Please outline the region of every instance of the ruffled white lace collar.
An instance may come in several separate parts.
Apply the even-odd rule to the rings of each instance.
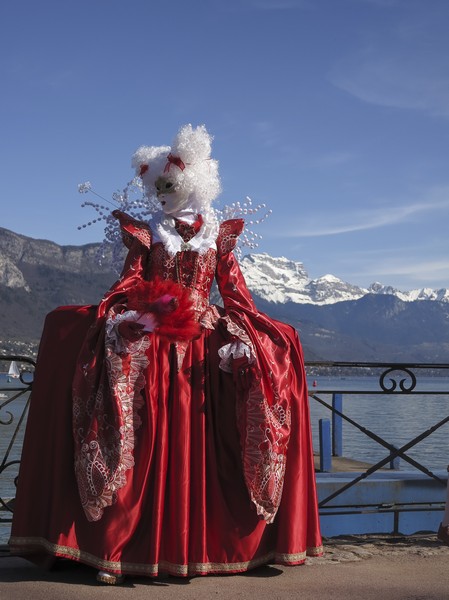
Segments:
[[[211,248],[216,250],[216,240],[218,233],[218,224],[216,220],[203,216],[203,223],[197,234],[188,242],[184,242],[182,238],[176,230],[175,225],[175,217],[188,223],[191,224],[195,221],[197,215],[189,211],[180,211],[180,213],[173,216],[169,216],[162,214],[159,222],[154,228],[154,243],[160,242],[163,244],[169,255],[173,256],[178,252],[186,250],[191,250],[203,255]]]

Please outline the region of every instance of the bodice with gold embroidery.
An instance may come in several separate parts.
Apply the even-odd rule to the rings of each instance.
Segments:
[[[190,289],[196,314],[198,320],[209,305],[209,296],[218,265],[223,258],[230,254],[235,247],[239,236],[244,226],[243,220],[239,219],[228,220],[220,224],[217,238],[212,247],[201,253],[188,249],[188,243],[197,233],[202,224],[201,216],[192,226],[185,223],[175,225],[187,248],[175,253],[170,253],[160,241],[154,242],[152,232],[148,224],[136,220],[120,211],[114,211],[114,215],[120,222],[124,243],[130,249],[121,278],[135,277],[139,272],[145,280],[151,280],[155,277],[173,280]]]
[[[200,253],[190,250],[184,250],[177,252],[174,256],[169,254],[161,242],[152,244],[143,278],[150,280],[157,276],[175,281],[190,289],[194,308],[198,320],[209,305],[209,297],[216,270],[218,258],[234,248],[243,223],[238,220],[224,222],[220,227],[217,242],[217,249],[211,248],[204,253]],[[198,229],[195,224],[191,225],[183,223],[177,224],[176,228],[185,243],[194,237]]]
[[[202,254],[189,250],[178,252],[173,256],[169,255],[162,243],[157,243],[152,246],[144,274],[144,279],[151,280],[156,276],[175,281],[190,289],[194,309],[198,319],[208,306],[210,292],[215,273],[217,261],[217,252],[213,249],[209,249],[206,253]]]

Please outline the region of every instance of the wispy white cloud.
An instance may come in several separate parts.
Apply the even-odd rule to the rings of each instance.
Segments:
[[[333,84],[361,100],[366,102],[383,106],[424,111],[436,116],[449,117],[449,79],[447,75],[449,68],[449,58],[440,61],[440,65],[417,64],[412,57],[379,57],[366,58],[358,63],[353,59],[342,62],[335,67],[330,77]]]
[[[272,121],[266,120],[252,123],[252,133],[260,146],[273,151],[272,156],[273,164],[280,162],[284,166],[289,165],[304,169],[325,169],[337,167],[348,163],[357,157],[354,153],[343,150],[337,150],[320,154],[312,155],[308,154],[304,156],[301,152],[302,147],[300,140],[292,140],[286,135],[284,127]]]
[[[293,145],[285,136],[284,129],[274,122],[270,121],[259,121],[252,124],[252,133],[258,145],[271,155],[271,161],[273,165],[280,164],[285,168],[288,165],[297,165],[297,156],[298,148]]]
[[[432,287],[438,286],[443,287],[449,287],[449,259],[431,259],[420,261],[412,260],[405,258],[396,259],[390,256],[384,260],[381,260],[371,264],[364,264],[363,270],[359,271],[355,270],[352,271],[352,277],[357,278],[363,277],[372,280],[382,281],[384,279],[395,282],[393,285],[399,286],[401,280],[408,280],[408,287],[419,287],[428,285]]]
[[[423,236],[417,240],[415,235],[405,239],[394,236],[386,243],[358,247],[356,252],[343,248],[338,257],[338,268],[344,272],[346,280],[353,282],[357,281],[366,286],[375,280],[402,289],[414,289],[422,287],[443,288],[449,288],[449,243],[443,233],[436,237],[432,235],[428,236],[423,231]],[[386,238],[381,238],[383,243]]]
[[[359,231],[376,229],[400,223],[407,222],[423,213],[429,216],[431,212],[449,210],[449,187],[431,189],[421,200],[412,203],[395,206],[383,203],[383,205],[372,209],[358,210],[348,209],[344,211],[332,212],[326,209],[326,212],[307,217],[301,217],[301,221],[298,225],[280,232],[276,237],[288,238],[311,237],[318,237],[345,234]]]
[[[345,57],[336,62],[329,75],[330,81],[337,87],[365,102],[383,106],[422,111],[437,116],[449,117],[449,46],[447,33],[441,25],[442,19],[447,20],[447,7],[442,14],[431,7],[424,11],[402,10],[402,20],[368,35]]]

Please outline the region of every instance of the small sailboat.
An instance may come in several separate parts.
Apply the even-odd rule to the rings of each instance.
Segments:
[[[11,361],[9,368],[8,375],[8,380],[12,379],[16,379],[20,377],[20,372],[17,364],[15,361]]]

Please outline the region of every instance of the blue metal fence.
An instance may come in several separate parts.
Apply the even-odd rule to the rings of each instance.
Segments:
[[[321,517],[330,516],[380,514],[388,512],[396,514],[392,532],[397,531],[400,513],[441,512],[444,506],[447,472],[429,468],[423,461],[412,457],[409,452],[449,422],[449,364],[393,363],[309,362],[306,367],[313,384],[309,388],[309,397],[311,405],[315,402],[329,410],[329,418],[322,418],[319,422],[319,472],[317,476],[319,491],[319,505]],[[374,432],[365,423],[351,417],[345,411],[345,405],[351,397],[359,400],[363,397],[375,398],[381,396],[399,402],[417,397],[441,397],[441,410],[436,421],[427,425],[410,439],[400,444],[390,443],[385,437]],[[366,436],[384,450],[384,457],[365,466],[353,456],[353,466],[349,469],[351,460],[339,461],[337,457],[343,457],[343,423]],[[387,475],[385,469],[399,469],[400,465],[412,470]],[[419,385],[425,377],[427,386]],[[363,387],[357,385],[358,380],[364,382]],[[379,481],[383,489],[378,494]],[[369,479],[370,485],[361,488]],[[326,382],[321,384],[323,378]]]

